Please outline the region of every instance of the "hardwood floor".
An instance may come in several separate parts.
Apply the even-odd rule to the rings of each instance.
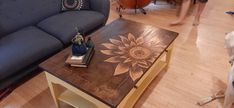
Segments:
[[[131,11],[124,12],[123,16],[124,18],[151,25],[178,32],[180,34],[176,41],[172,59],[169,70],[161,72],[159,76],[155,79],[135,105],[135,108],[215,108],[223,103],[222,99],[214,101],[201,107],[195,104],[197,101],[212,94],[220,89],[224,90],[227,76],[230,66],[228,63],[228,56],[225,48],[224,47],[224,39],[225,33],[232,31],[234,27],[234,16],[227,15],[224,11],[234,10],[234,1],[230,0],[210,0],[207,5],[201,19],[201,24],[197,27],[193,27],[192,24],[194,18],[192,10],[190,13],[184,25],[174,26],[169,26],[168,24],[175,19],[178,12],[176,8],[160,1],[156,6],[152,4],[145,9],[149,11],[147,15],[139,14],[135,14]],[[44,73],[41,73],[13,91],[10,95],[0,102],[0,108],[55,108],[53,101],[48,88]],[[114,6],[112,6],[110,16],[108,23],[118,18],[118,16]],[[66,108],[71,108],[64,104],[62,106]]]

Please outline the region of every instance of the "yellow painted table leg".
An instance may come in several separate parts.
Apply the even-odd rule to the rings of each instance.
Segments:
[[[167,64],[165,68],[167,70],[169,66],[171,58],[171,56],[173,48],[173,42],[168,48],[166,51],[167,51],[166,58],[166,64]]]
[[[48,85],[50,89],[50,91],[52,95],[54,101],[57,108],[60,108],[60,106],[58,98],[60,94],[60,93],[57,86],[59,85],[55,84],[52,82],[51,81],[47,74],[46,73]]]

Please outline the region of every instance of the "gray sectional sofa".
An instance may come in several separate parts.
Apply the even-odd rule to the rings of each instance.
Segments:
[[[110,5],[109,0],[90,0],[90,10],[70,11],[61,12],[61,0],[0,0],[0,91],[8,87],[32,72],[38,67],[38,64],[47,58],[61,50],[70,45],[70,41],[76,33],[76,27],[84,33],[88,34],[105,25],[109,15],[109,11]]]

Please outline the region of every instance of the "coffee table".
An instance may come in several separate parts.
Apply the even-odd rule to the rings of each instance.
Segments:
[[[90,35],[95,44],[95,53],[88,67],[89,68],[81,68],[71,67],[64,63],[71,52],[71,48],[69,47],[40,64],[40,67],[45,70],[45,72],[49,87],[56,105],[59,108],[59,102],[62,101],[74,107],[78,108],[131,108],[135,103],[150,83],[158,74],[163,69],[167,69],[171,56],[174,41],[179,33],[170,31],[124,19],[118,19],[102,28]],[[58,87],[59,85],[67,89],[63,92],[59,91]]]

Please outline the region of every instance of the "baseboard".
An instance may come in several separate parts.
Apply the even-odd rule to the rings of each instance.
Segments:
[[[3,89],[5,90],[0,91],[0,103],[1,101],[2,100],[10,94],[14,89],[12,88],[6,88],[8,89]]]

